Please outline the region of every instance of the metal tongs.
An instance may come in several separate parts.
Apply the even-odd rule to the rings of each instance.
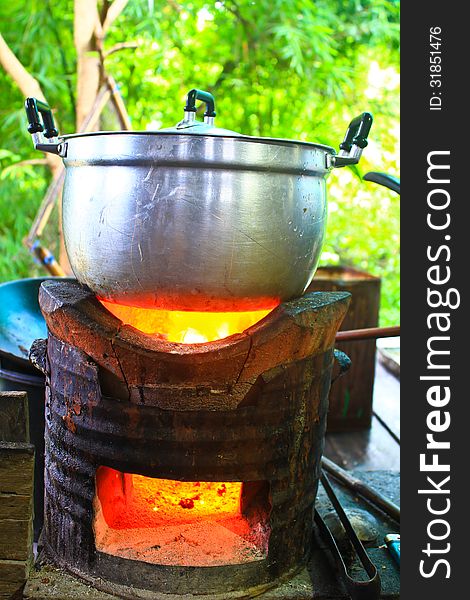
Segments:
[[[329,481],[324,472],[322,472],[320,479],[323,486],[345,530],[347,535],[355,550],[365,571],[370,578],[367,580],[357,580],[352,578],[348,572],[346,565],[331,532],[318,511],[315,511],[314,519],[322,538],[328,546],[334,558],[336,565],[348,592],[352,600],[379,600],[381,591],[381,583],[379,574],[376,567],[370,559],[363,545],[356,534]]]

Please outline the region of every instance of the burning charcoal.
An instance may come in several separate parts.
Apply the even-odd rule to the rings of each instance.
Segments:
[[[191,509],[194,508],[194,500],[190,498],[185,498],[180,500],[179,505],[183,508],[187,509]]]
[[[223,484],[217,489],[217,493],[219,496],[223,496],[226,492],[226,486],[227,485]]]

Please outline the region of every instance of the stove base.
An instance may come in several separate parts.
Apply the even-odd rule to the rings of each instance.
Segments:
[[[233,593],[230,598],[241,600],[255,596],[260,600],[345,600],[349,598],[337,577],[330,561],[325,553],[324,547],[315,531],[315,539],[317,543],[309,563],[297,574],[260,594],[260,587],[255,591]],[[45,564],[31,574],[24,592],[24,600],[75,600],[80,597],[89,600],[115,600],[119,595],[119,586],[113,585],[114,596],[106,593],[54,566]],[[383,514],[370,509],[366,503],[353,497],[345,490],[335,484],[335,488],[342,503],[346,510],[357,509],[370,510],[377,520],[378,538],[368,552],[379,571],[382,582],[382,600],[399,600],[400,579],[398,570],[388,551],[381,547],[384,535],[396,530],[396,524]],[[384,471],[353,471],[352,473],[391,498],[395,502],[399,503],[399,473]],[[172,600],[175,596],[135,590],[135,599]],[[193,598],[199,600],[226,600],[230,597],[226,594],[219,595],[177,596],[181,600]],[[331,509],[323,490],[319,490],[317,504],[322,514]],[[96,586],[103,586],[103,580],[96,580]]]
[[[349,600],[349,596],[335,576],[321,549],[316,549],[308,565],[290,580],[281,583],[276,587],[259,594],[255,592],[258,600]],[[114,586],[115,594],[111,595],[98,589],[71,575],[63,570],[51,565],[44,565],[33,573],[27,583],[24,594],[24,600],[76,600],[81,597],[90,600],[117,600],[118,586]],[[381,596],[382,600],[396,600],[400,599],[399,590],[399,573],[383,550],[375,549],[369,553],[380,571],[383,590]],[[143,591],[141,596],[137,590],[134,599],[157,600],[171,600],[174,596]],[[206,596],[178,596],[179,600],[191,599],[204,600],[228,600],[227,594]],[[239,592],[229,597],[238,600],[253,598],[254,594]],[[318,573],[314,580],[312,573]],[[385,570],[389,571],[385,578]]]

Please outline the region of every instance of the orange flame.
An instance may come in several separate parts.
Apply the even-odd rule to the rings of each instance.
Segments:
[[[176,311],[144,308],[127,306],[113,303],[100,299],[105,308],[124,323],[130,325],[144,333],[156,335],[168,341],[187,344],[203,343],[225,338],[236,333],[240,333],[259,321],[271,312],[273,307],[263,310],[236,312],[204,312]]]
[[[104,518],[108,525],[114,529],[126,529],[138,526],[154,527],[159,525],[162,521],[174,523],[195,521],[203,517],[235,517],[240,514],[240,503],[242,483],[236,482],[183,482],[174,480],[158,479],[135,474],[127,474],[105,467],[99,467],[97,474],[97,492],[100,499]]]
[[[140,475],[121,472],[101,465],[96,472],[96,493],[94,501],[94,527],[96,550],[113,555],[156,564],[198,566],[208,566],[243,563],[265,558],[270,529],[266,524],[242,514],[242,482],[185,482],[147,477]]]

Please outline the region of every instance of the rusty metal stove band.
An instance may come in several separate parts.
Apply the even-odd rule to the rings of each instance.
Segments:
[[[68,409],[61,382],[53,378],[50,386],[56,391],[47,402],[46,469],[46,505],[47,537],[57,556],[68,555],[72,564],[83,565],[84,551],[87,559],[95,552],[92,525],[95,470],[103,464],[120,470],[154,477],[212,481],[269,481],[272,507],[269,521],[271,529],[270,544],[272,557],[268,556],[267,564],[256,563],[223,567],[223,573],[234,583],[247,587],[255,580],[257,584],[267,583],[306,560],[311,532],[311,516],[317,488],[318,460],[322,450],[331,362],[331,351],[314,359],[322,376],[322,401],[318,408],[318,415],[305,415],[311,422],[307,439],[303,440],[302,461],[289,456],[289,445],[300,406],[292,405],[289,410],[276,411],[275,398],[267,395],[264,410],[248,407],[234,411],[215,411],[208,414],[206,423],[201,422],[200,411],[190,411],[176,414],[178,426],[172,421],[162,428],[160,420],[168,420],[168,412],[154,407],[132,407],[135,425],[130,439],[126,439],[125,431],[129,413],[121,414],[121,403],[103,397],[90,413],[83,407],[83,418],[74,433],[63,427]],[[142,572],[147,572],[150,587],[154,587],[168,568],[141,564],[137,571],[120,559],[100,554],[92,573],[107,578],[112,571],[119,583],[142,586]],[[208,593],[216,591],[220,581],[220,568],[201,568],[200,584]],[[64,345],[50,336],[48,346],[48,356],[52,372],[58,373],[62,358],[56,347]],[[72,530],[81,542],[76,549],[77,555],[72,557],[68,534],[63,541],[60,536]],[[187,577],[187,593],[194,584],[194,567]],[[291,547],[285,548],[285,531],[296,543]],[[121,420],[114,433],[105,424]],[[312,359],[304,359],[301,365],[292,365],[297,369],[312,364]],[[248,440],[242,423],[246,421],[250,423]],[[76,385],[84,388],[84,382],[77,378]],[[168,589],[174,589],[175,581],[168,584]],[[211,443],[212,432],[219,432]],[[77,357],[82,364],[86,357]],[[258,427],[258,439],[253,438]]]

